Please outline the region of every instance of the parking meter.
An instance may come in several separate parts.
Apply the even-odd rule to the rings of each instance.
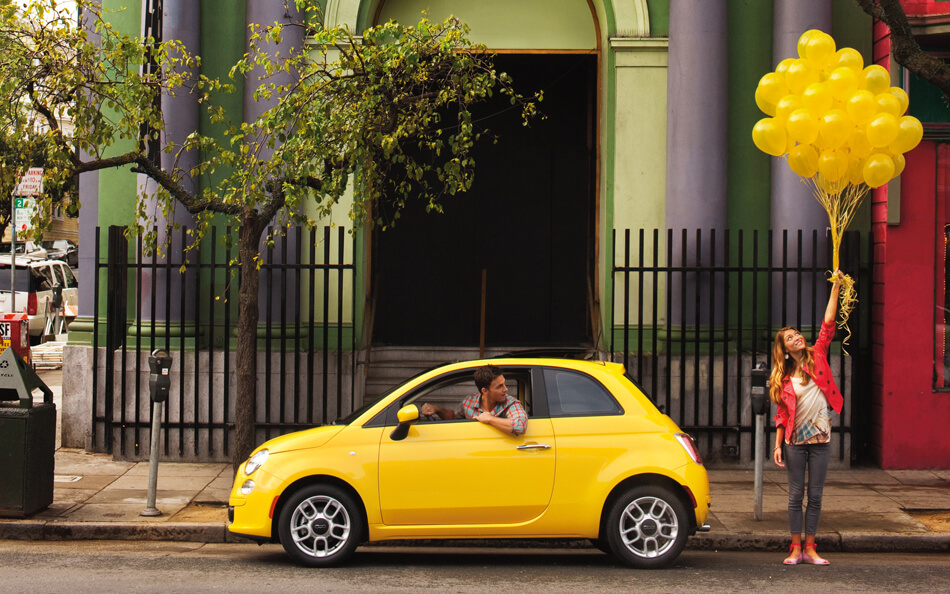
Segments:
[[[162,403],[167,402],[170,389],[170,382],[169,371],[172,360],[166,351],[159,349],[153,350],[149,359],[150,376],[149,377],[149,389],[152,402],[156,403],[160,402]]]
[[[158,516],[163,513],[156,508],[158,462],[161,439],[161,421],[163,405],[169,399],[170,383],[169,371],[172,360],[166,351],[159,349],[154,349],[149,358],[149,366],[150,370],[149,383],[150,396],[153,404],[152,409],[151,443],[148,488],[146,500],[146,507],[139,515],[146,516]]]
[[[768,373],[764,362],[760,361],[751,372],[751,401],[753,414],[762,415],[769,413],[770,404],[767,391],[768,379]]]
[[[61,307],[63,302],[62,292],[63,288],[61,284],[55,284],[52,288],[51,306],[54,311],[58,311]]]

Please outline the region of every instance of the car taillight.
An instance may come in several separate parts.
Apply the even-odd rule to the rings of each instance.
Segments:
[[[676,433],[675,437],[680,444],[686,451],[692,460],[697,464],[701,465],[703,464],[701,456],[692,439],[689,435],[681,433]]]
[[[27,315],[36,315],[38,307],[37,304],[37,295],[33,292],[29,292],[27,300]]]

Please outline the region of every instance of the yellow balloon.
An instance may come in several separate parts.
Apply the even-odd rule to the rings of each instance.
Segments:
[[[772,116],[776,116],[776,105],[769,103],[762,98],[762,94],[759,88],[755,92],[755,100],[756,104],[761,111],[767,115]]]
[[[877,109],[877,105],[874,94],[866,90],[858,90],[853,93],[846,103],[846,109],[848,114],[856,126],[862,126],[868,123],[876,113]]]
[[[819,82],[809,85],[802,94],[802,100],[803,106],[819,117],[831,108],[833,100],[832,92],[828,84]]]
[[[818,172],[830,182],[836,182],[846,175],[848,168],[848,151],[839,149],[829,149],[821,152],[818,162]]]
[[[775,112],[774,116],[784,122],[792,112],[802,107],[802,101],[799,95],[788,94],[781,99],[775,106]]]
[[[894,163],[895,169],[892,178],[896,178],[901,174],[905,167],[906,163],[905,157],[901,154],[895,154],[892,159]]]
[[[858,78],[854,71],[846,67],[839,67],[832,71],[827,82],[835,99],[844,101],[851,97],[854,91],[857,90]]]
[[[904,153],[909,151],[916,147],[922,139],[923,131],[923,127],[919,120],[912,116],[904,116],[898,119],[898,132],[896,137],[889,145],[890,150],[896,153]]]
[[[791,93],[800,94],[811,84],[819,82],[819,71],[810,66],[803,60],[795,60],[789,65],[785,75],[787,84]]]
[[[875,96],[875,100],[878,106],[878,113],[889,113],[896,117],[900,117],[902,113],[899,99],[889,92],[886,91]]]
[[[809,42],[814,35],[822,33],[822,32],[816,29],[811,29],[804,32],[800,37],[797,43],[797,50],[799,58],[805,59],[807,55],[807,46]]]
[[[879,113],[867,124],[866,129],[867,138],[872,147],[884,147],[888,145],[896,139],[899,131],[899,125],[897,119],[889,113]]]
[[[848,142],[851,137],[854,127],[849,116],[844,111],[837,109],[832,109],[825,113],[822,117],[819,123],[819,133],[825,147],[834,149],[839,147]]]
[[[785,153],[787,146],[787,137],[785,127],[773,118],[765,118],[758,121],[755,125],[753,129],[752,135],[754,143],[759,149],[768,154],[775,156],[779,156]]]
[[[857,186],[864,183],[863,168],[866,162],[866,157],[859,158],[852,155],[849,158],[847,178],[848,182],[855,186]]]
[[[844,190],[849,182],[846,177],[833,182],[827,179],[820,173],[815,177],[818,185],[825,193],[833,195],[838,194]]]
[[[784,76],[787,72],[789,65],[793,63],[796,60],[793,58],[786,58],[779,62],[775,69],[775,73]]]
[[[852,156],[863,159],[870,155],[873,149],[873,148],[867,138],[865,129],[859,128],[855,128],[848,142],[848,146],[850,149]]]
[[[774,105],[789,92],[784,76],[771,72],[764,75],[760,80],[756,91],[761,93],[762,97],[765,101]]]
[[[805,54],[800,56],[805,59],[813,68],[822,69],[835,53],[836,49],[834,39],[829,35],[821,31],[812,30],[812,34],[806,40],[804,46]],[[799,43],[799,50],[801,50],[801,37]]]
[[[864,69],[859,81],[859,88],[865,89],[876,95],[885,91],[890,87],[890,74],[886,69],[879,65],[874,64],[869,66]]]
[[[889,156],[882,154],[874,154],[868,158],[863,168],[863,175],[865,183],[872,188],[876,188],[888,182],[893,176],[895,169],[894,161]]]
[[[819,130],[819,124],[818,119],[811,111],[806,108],[801,108],[791,113],[788,118],[786,124],[786,128],[790,137],[803,144],[810,144],[815,141],[818,136]]]
[[[813,177],[818,170],[819,153],[812,144],[800,144],[788,151],[788,162],[791,169],[797,174],[803,177],[808,178]]]
[[[887,90],[898,100],[900,107],[899,113],[896,116],[901,116],[905,114],[909,104],[909,98],[907,93],[900,87],[891,87]]]
[[[836,53],[831,62],[836,68],[845,67],[850,69],[857,75],[863,71],[864,67],[864,63],[862,55],[856,50],[852,48],[841,48]]]

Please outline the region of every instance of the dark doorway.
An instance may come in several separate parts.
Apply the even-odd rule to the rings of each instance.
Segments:
[[[443,214],[426,214],[422,205],[410,206],[394,228],[374,234],[373,278],[375,285],[374,343],[395,345],[470,346],[479,344],[483,269],[485,278],[486,340],[488,346],[524,346],[575,345],[590,342],[589,298],[591,294],[594,246],[595,188],[596,56],[572,55],[499,55],[495,67],[511,74],[519,91],[526,93],[543,88],[545,97],[540,107],[547,118],[522,127],[519,111],[502,99],[481,106],[475,116],[483,119],[499,142],[483,137],[476,148],[476,173],[473,188],[466,194],[446,198]]]

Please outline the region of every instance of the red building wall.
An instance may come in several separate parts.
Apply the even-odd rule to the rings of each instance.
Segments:
[[[887,225],[887,186],[874,191],[872,198],[872,228],[875,235],[875,262],[872,312],[872,356],[874,361],[872,389],[866,404],[872,408],[871,453],[881,468],[950,468],[950,393],[933,391],[936,241],[936,193],[938,146],[934,141],[925,141],[906,156],[906,167],[900,178],[900,219],[897,225]],[[890,43],[887,28],[876,22],[874,34],[874,62],[890,68]],[[861,406],[861,398],[855,394],[853,406]]]

